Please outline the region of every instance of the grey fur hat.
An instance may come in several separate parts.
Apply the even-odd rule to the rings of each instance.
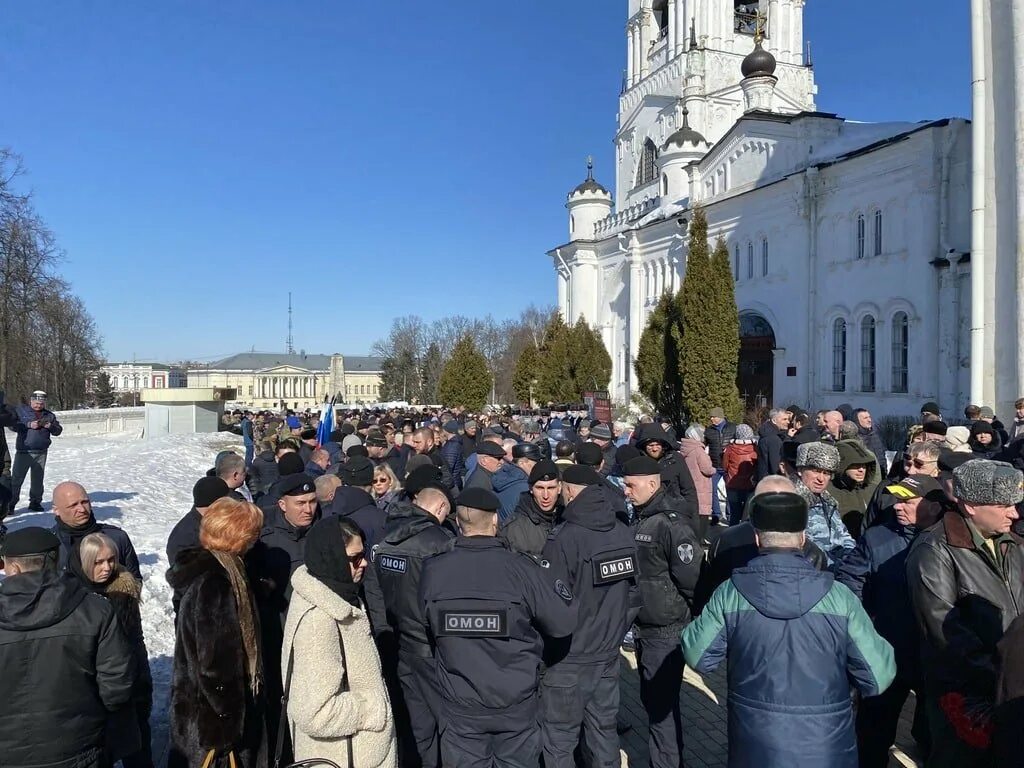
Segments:
[[[954,494],[959,500],[969,504],[1011,506],[1020,503],[1024,497],[1024,474],[1009,463],[982,459],[974,459],[963,464],[953,470],[954,484]]]
[[[796,467],[800,469],[805,468],[814,468],[834,473],[838,470],[840,458],[836,446],[819,442],[811,442],[798,445]]]

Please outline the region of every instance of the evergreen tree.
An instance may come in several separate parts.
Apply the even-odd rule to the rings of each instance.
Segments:
[[[421,399],[423,403],[432,404],[438,404],[438,386],[444,366],[444,361],[439,346],[436,342],[430,344],[421,362],[420,370],[421,392]]]
[[[438,398],[442,404],[451,407],[461,406],[471,411],[478,411],[484,407],[491,389],[492,380],[485,357],[479,352],[472,338],[468,334],[456,344],[449,359],[444,366],[438,385]]]
[[[516,361],[515,367],[513,371],[512,381],[513,393],[519,402],[531,405],[531,394],[535,386],[533,382],[537,379],[539,367],[541,362],[540,352],[532,343],[528,343],[523,349]]]
[[[95,396],[97,407],[103,408],[110,407],[117,401],[117,395],[113,388],[109,375],[104,372],[100,372],[97,377],[96,382]]]
[[[554,313],[545,330],[540,352],[540,362],[537,372],[538,383],[535,389],[535,397],[541,403],[567,403],[576,397],[570,362],[570,330],[559,313]]]
[[[738,310],[735,299],[734,282],[727,244],[719,236],[712,257],[712,282],[714,289],[712,296],[715,302],[715,310],[711,313],[712,321],[710,337],[716,349],[715,381],[717,394],[728,419],[734,423],[741,421],[744,409],[737,387],[740,343]]]
[[[571,373],[573,382],[573,393],[570,399],[574,401],[582,400],[583,393],[589,391],[606,391],[610,380],[612,363],[611,359],[598,332],[590,327],[581,315],[570,331],[569,340]]]
[[[656,411],[668,417],[678,430],[684,423],[685,415],[682,410],[683,386],[680,363],[681,349],[683,333],[681,292],[674,295],[665,292],[660,298],[648,321],[639,341],[638,351],[634,366],[640,393],[650,401]]]

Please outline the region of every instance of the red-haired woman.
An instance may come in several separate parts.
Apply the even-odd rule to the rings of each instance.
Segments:
[[[268,761],[262,662],[257,611],[241,558],[257,539],[263,523],[262,512],[253,504],[223,498],[213,503],[204,514],[200,528],[200,548],[181,551],[167,575],[168,583],[182,594],[177,620],[170,712],[171,747],[168,768],[265,768]]]

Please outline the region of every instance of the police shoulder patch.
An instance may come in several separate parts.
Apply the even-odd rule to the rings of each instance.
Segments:
[[[677,549],[677,554],[679,558],[684,564],[688,564],[692,562],[694,558],[694,548],[692,544],[686,543],[678,545]]]
[[[557,579],[554,584],[555,591],[561,598],[567,602],[571,601],[573,598],[573,594],[569,588],[561,579]]]
[[[536,565],[542,568],[550,568],[550,561],[540,556],[526,552],[520,552],[520,554],[528,559]]]

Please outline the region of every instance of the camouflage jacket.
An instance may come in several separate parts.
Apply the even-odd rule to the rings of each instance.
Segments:
[[[837,502],[827,490],[819,495],[812,493],[797,477],[795,484],[797,493],[805,499],[809,509],[806,536],[827,554],[831,566],[855,548],[856,543],[849,533],[841,518]]]

